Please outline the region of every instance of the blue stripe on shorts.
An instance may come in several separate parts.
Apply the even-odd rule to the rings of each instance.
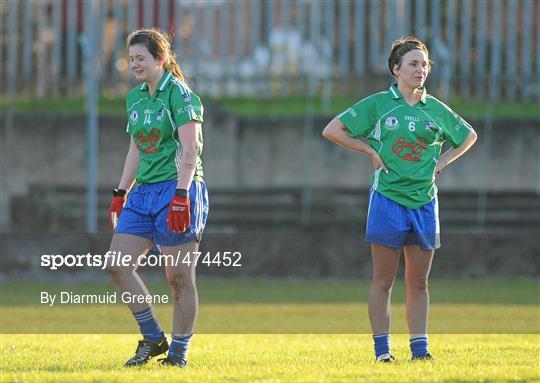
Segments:
[[[411,209],[397,203],[381,194],[372,188],[369,195],[369,203],[366,233],[366,241],[374,244],[378,244],[398,249],[406,245],[418,245],[425,251],[433,250],[440,247],[440,232],[438,212],[438,201],[436,197],[431,201],[419,208]]]
[[[151,184],[141,184],[128,194],[128,198],[120,216],[115,233],[120,234],[130,234],[146,238],[160,246],[175,246],[196,240],[201,241],[209,210],[208,195],[205,183],[201,181],[193,181],[189,190],[190,208],[190,225],[186,232],[178,234],[168,230],[167,219],[170,204],[176,189],[177,179]]]

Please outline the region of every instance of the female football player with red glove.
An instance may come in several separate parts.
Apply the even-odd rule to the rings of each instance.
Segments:
[[[131,142],[118,188],[113,191],[114,198],[110,208],[110,222],[114,233],[110,250],[136,260],[140,256],[144,256],[154,245],[158,246],[162,254],[181,255],[180,260],[188,253],[192,255],[189,262],[176,265],[165,264],[166,276],[173,293],[173,318],[172,341],[170,347],[158,322],[151,303],[135,301],[128,304],[139,325],[143,339],[139,341],[135,355],[126,362],[126,367],[144,364],[153,357],[169,351],[162,363],[180,366],[186,365],[188,345],[192,335],[198,308],[198,299],[195,281],[196,254],[208,213],[208,196],[204,181],[201,156],[203,144],[201,125],[203,121],[203,107],[199,98],[186,84],[182,73],[171,50],[170,41],[157,29],[146,29],[132,32],[128,38],[130,66],[140,84],[127,93],[126,104],[128,122],[127,131],[131,137]],[[147,288],[137,273],[137,261],[130,266],[109,265],[107,269],[119,292],[140,296],[149,296]]]

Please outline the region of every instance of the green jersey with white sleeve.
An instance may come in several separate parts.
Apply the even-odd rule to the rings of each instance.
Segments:
[[[140,84],[130,90],[126,98],[126,105],[128,120],[127,131],[133,139],[139,151],[140,162],[136,177],[137,183],[153,183],[176,179],[181,171],[180,160],[182,153],[182,147],[178,135],[177,128],[191,121],[203,123],[203,108],[200,98],[183,82],[174,76],[169,71],[165,71],[153,94],[149,96],[147,83]],[[197,137],[199,150],[197,156],[194,180],[203,181],[203,168],[201,159],[203,144],[202,130]]]
[[[355,104],[337,116],[345,126],[351,136],[355,138],[366,137],[370,146],[376,150],[389,171],[388,175],[381,169],[376,170],[371,179],[372,188],[392,200],[408,208],[418,208],[429,202],[436,196],[437,190],[435,183],[435,169],[441,153],[443,142],[448,141],[454,148],[460,146],[469,134],[471,126],[463,119],[442,102],[427,93],[424,87],[419,103],[411,106],[404,100],[395,83],[388,90],[371,95]]]

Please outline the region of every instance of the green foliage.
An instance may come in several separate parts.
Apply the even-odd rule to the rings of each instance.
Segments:
[[[78,97],[71,98],[51,98],[40,100],[17,99],[14,104],[14,109],[16,113],[36,113],[59,114],[84,114],[87,108],[86,103],[86,99]],[[123,114],[125,111],[125,100],[121,98],[104,97],[99,100],[98,110],[102,114]],[[2,99],[1,106],[3,110],[6,106],[6,101]]]
[[[295,96],[280,98],[269,98],[223,97],[213,99],[202,97],[207,109],[214,105],[222,107],[236,115],[247,117],[303,117],[311,110],[315,116],[321,116],[326,117],[336,115],[359,100],[352,97],[334,97],[327,101],[319,97],[310,100],[305,97]],[[73,114],[85,113],[86,101],[82,98],[60,98],[57,99],[31,100],[19,99],[15,101],[15,112],[42,113]],[[540,119],[540,106],[538,102],[531,101],[527,102],[514,102],[497,102],[492,105],[493,118],[530,119]],[[464,117],[477,119],[483,118],[488,110],[488,102],[465,100],[459,99],[448,103],[454,110]],[[125,103],[123,98],[108,96],[100,99],[99,106],[99,112],[103,114],[123,114],[125,110]],[[6,101],[2,100],[0,104],[3,110],[6,106]]]
[[[322,98],[316,98],[310,101],[305,98],[293,97],[273,99],[235,98],[221,98],[216,101],[234,114],[242,116],[282,116],[297,117],[304,116],[309,109],[310,102],[315,116],[333,116],[345,110],[359,100],[355,98],[333,97],[327,105]],[[493,118],[532,119],[540,119],[540,105],[536,102],[495,102],[492,107]],[[488,110],[488,103],[481,101],[455,100],[448,103],[456,112],[465,118],[472,118],[476,119],[483,118]]]

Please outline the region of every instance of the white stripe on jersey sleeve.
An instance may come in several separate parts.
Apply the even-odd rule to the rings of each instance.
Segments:
[[[170,72],[169,72],[166,78],[162,84],[159,90],[162,91],[165,87],[167,84],[169,80],[172,75]]]

